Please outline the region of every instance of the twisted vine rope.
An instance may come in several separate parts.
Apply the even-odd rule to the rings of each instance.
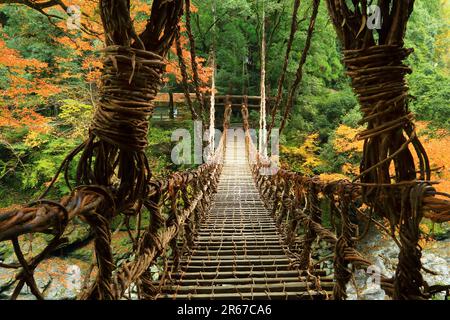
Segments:
[[[405,75],[411,73],[411,69],[401,62],[413,51],[396,45],[379,45],[365,49],[344,51],[344,62],[347,67],[347,74],[351,77],[354,90],[358,97],[364,117],[359,124],[367,124],[367,129],[359,133],[357,139],[365,141],[363,160],[361,164],[361,173],[355,180],[360,179],[362,183],[368,184],[363,186],[365,201],[376,204],[377,194],[387,189],[382,184],[391,184],[391,175],[389,168],[392,161],[396,163],[395,181],[414,181],[416,177],[414,160],[408,147],[411,143],[416,153],[420,164],[419,180],[430,180],[430,170],[428,158],[416,135],[412,121],[413,117],[407,106],[408,90],[405,79]],[[398,220],[397,208],[393,207],[392,203],[380,204],[388,219],[394,223]]]
[[[353,239],[355,235],[355,227],[350,220],[349,213],[349,205],[352,197],[344,191],[340,191],[343,196],[341,200],[341,206],[340,210],[342,227],[341,228],[341,233],[335,245],[334,265],[335,279],[336,280],[333,292],[333,295],[336,300],[342,300],[347,297],[346,290],[346,285],[351,280],[352,272],[348,265],[349,261],[347,258],[346,252],[350,248],[354,248],[355,244]]]
[[[152,101],[155,97],[162,82],[162,76],[165,66],[162,57],[152,52],[123,46],[110,46],[102,50],[104,53],[102,83],[99,105],[94,115],[91,130],[95,135],[104,140],[130,151],[143,151],[147,145],[148,118],[151,114],[153,107]]]

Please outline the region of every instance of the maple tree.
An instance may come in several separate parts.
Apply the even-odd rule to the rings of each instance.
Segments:
[[[314,133],[307,136],[303,143],[299,147],[285,146],[281,146],[282,160],[282,165],[287,166],[292,169],[300,172],[307,175],[313,175],[313,170],[323,163],[319,157],[318,152],[320,148],[318,139],[319,137],[318,133]]]
[[[72,88],[65,85],[67,81],[81,78],[85,80],[91,90],[95,90],[99,83],[102,65],[101,58],[97,52],[103,45],[103,31],[97,8],[98,0],[76,1],[24,1],[16,1],[49,16],[54,27],[65,31],[56,36],[49,34],[50,38],[61,47],[66,49],[68,56],[58,56],[50,71],[48,63],[32,58],[24,58],[18,50],[9,48],[5,40],[0,39],[0,68],[6,68],[8,73],[8,82],[2,90],[0,116],[0,126],[5,126],[18,128],[26,127],[32,131],[40,130],[44,133],[43,128],[49,128],[48,123],[52,120],[35,112],[36,107],[46,103],[50,97],[62,92],[68,93]],[[140,0],[132,3],[132,18],[136,23],[136,31],[141,32],[143,31],[151,9],[147,1]],[[200,82],[200,90],[205,93],[209,88],[208,84],[211,76],[211,68],[204,67],[206,60],[201,57],[196,57]],[[77,6],[82,14],[80,20],[83,30],[72,29],[68,28],[66,19],[69,6]],[[176,48],[172,47],[173,58],[167,61],[166,83],[173,76],[181,84],[181,76],[175,53]],[[183,33],[181,39],[183,51],[183,57],[188,67],[189,81],[192,81],[192,70],[188,39]],[[80,68],[74,69],[71,63],[75,59],[81,59]],[[197,12],[197,8],[191,4],[191,12]],[[180,22],[182,32],[185,31],[184,23]],[[2,33],[2,38],[9,38],[6,34]]]
[[[335,152],[339,155],[343,155],[347,160],[342,166],[341,170],[344,175],[352,176],[356,176],[359,171],[359,164],[361,157],[363,149],[363,141],[357,139],[357,135],[361,130],[361,128],[353,128],[346,125],[340,125],[335,132],[335,137],[333,143],[333,147]]]
[[[184,22],[180,21],[179,25],[180,33],[180,39],[179,39],[182,51],[182,57],[184,64],[187,68],[188,78],[188,83],[193,84],[194,82],[194,76],[193,67],[191,61],[192,60],[189,41],[188,37],[186,35],[186,27]],[[209,83],[212,75],[212,67],[206,66],[208,62],[206,59],[200,56],[195,57],[197,67],[197,71],[199,78],[199,88],[202,93],[210,92],[210,87]],[[165,83],[169,82],[172,76],[178,84],[182,84],[183,81],[179,63],[177,59],[177,53],[176,44],[174,43],[170,50],[170,55],[175,58],[168,59],[166,68]],[[191,11],[195,12],[197,11],[196,7],[191,4]]]
[[[29,105],[34,102],[27,98],[31,95],[35,95],[45,100],[47,98],[59,92],[59,88],[51,83],[50,79],[40,76],[47,66],[47,64],[35,59],[24,59],[16,50],[8,48],[4,40],[0,39],[0,68],[4,69],[8,75],[8,81],[0,96],[0,126],[19,127],[27,126],[31,130],[44,132],[48,131],[48,120],[44,117],[34,111]],[[25,107],[17,108],[19,104],[25,105]]]

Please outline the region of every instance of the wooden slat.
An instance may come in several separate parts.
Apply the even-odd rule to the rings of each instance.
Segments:
[[[314,291],[308,292],[300,291],[298,292],[271,292],[263,293],[259,292],[253,293],[231,293],[209,294],[163,294],[158,297],[161,299],[163,298],[168,299],[185,299],[192,300],[199,299],[203,300],[206,299],[226,299],[232,300],[251,299],[268,300],[266,299],[275,300],[321,300],[325,299],[325,294]],[[331,298],[333,292],[329,291],[325,293]]]
[[[186,293],[203,294],[211,294],[232,293],[271,292],[269,293],[278,292],[299,292],[316,289],[314,282],[283,282],[281,283],[248,284],[221,285],[209,286],[193,286],[189,285],[185,286],[167,286],[163,287],[163,291],[167,293],[188,294]],[[321,287],[325,290],[329,290],[333,288],[333,283],[324,282]]]
[[[296,270],[285,270],[271,271],[268,274],[266,271],[250,270],[245,271],[237,271],[219,272],[221,273],[213,272],[175,272],[171,274],[171,278],[196,279],[213,279],[236,278],[244,278],[248,277],[255,278],[261,277],[265,278],[269,274],[274,278],[280,277],[299,276],[306,276],[306,271]],[[316,270],[313,274],[317,276],[325,276],[326,272],[322,270]]]
[[[206,279],[172,279],[166,283],[169,283],[175,285],[206,285],[236,284],[248,284],[255,283],[253,284],[270,283],[298,282],[311,281],[311,277],[308,278],[304,276],[298,276],[296,277],[279,277],[275,278],[271,277],[269,278],[263,277],[241,278],[228,278]],[[333,283],[333,276],[326,276],[324,277],[320,277],[320,283]],[[159,282],[154,282],[153,285],[155,286],[159,286]]]

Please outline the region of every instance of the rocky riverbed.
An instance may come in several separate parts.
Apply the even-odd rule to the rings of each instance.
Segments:
[[[355,281],[348,284],[347,289],[348,299],[353,300],[384,300],[389,298],[376,282],[376,276],[375,272],[380,272],[384,275],[390,277],[394,275],[396,266],[398,262],[398,257],[399,249],[395,242],[390,238],[383,236],[378,232],[374,230],[370,230],[368,236],[358,245],[358,249],[362,254],[375,263],[371,269],[372,273],[363,272],[362,270],[355,273]],[[441,241],[427,241],[423,249],[421,261],[424,268],[435,273],[434,275],[422,270],[422,274],[425,281],[430,285],[450,285],[450,239],[447,234]],[[444,299],[445,293],[435,295],[434,299]]]
[[[75,250],[63,256],[54,256],[42,262],[36,270],[36,282],[46,299],[75,299],[82,287],[81,281],[90,269],[92,259],[93,247],[91,243],[84,248]],[[381,236],[379,232],[372,230],[358,246],[358,250],[371,260],[374,264],[374,269],[389,277],[394,274],[399,250],[395,243],[389,238]],[[424,267],[437,273],[435,276],[423,271],[422,274],[429,285],[442,284],[450,284],[450,237],[446,236],[441,241],[431,241],[427,243],[422,252],[422,262]],[[355,281],[348,284],[347,289],[348,299],[381,300],[388,299],[384,291],[373,281],[374,277],[362,271],[355,273]],[[0,268],[0,299],[6,299],[13,293],[15,280],[15,269]],[[323,258],[332,256],[333,250],[325,242],[314,243],[314,257],[316,261],[325,259],[320,264],[321,268],[326,270],[328,275],[333,273],[332,261]],[[115,258],[119,261],[125,257],[129,245],[126,233],[118,233],[113,236]],[[36,254],[44,248],[46,240],[42,238],[34,238],[31,247],[26,239],[22,240],[22,246],[25,253],[29,251]],[[9,263],[15,263],[15,257],[9,244],[0,243],[0,262]],[[18,299],[36,299],[25,285],[19,295]],[[135,288],[131,288],[129,294],[130,298],[136,298]],[[75,236],[80,238],[87,237],[86,232]],[[444,299],[443,293],[435,298]],[[152,270],[157,274],[158,271],[156,267]]]
[[[91,269],[93,258],[94,247],[92,242],[81,248],[71,250],[67,253],[59,252],[40,263],[35,272],[36,283],[45,298],[54,300],[55,299],[63,300],[75,299],[82,289],[84,278]],[[12,293],[16,284],[15,278],[16,270],[12,269],[0,268],[0,299],[7,299]],[[117,262],[127,257],[127,252],[129,252],[130,242],[126,232],[118,232],[112,236],[114,257]],[[20,240],[22,250],[26,254],[34,256],[43,250],[48,240],[46,237],[35,236],[31,242],[26,237]],[[8,264],[13,264],[17,262],[10,243],[6,242],[0,242],[0,262]],[[85,229],[81,228],[76,228],[77,232],[70,235],[69,243],[74,243],[86,240],[89,235],[87,226]],[[18,299],[27,300],[34,300],[35,298],[26,285],[25,285],[20,292]]]

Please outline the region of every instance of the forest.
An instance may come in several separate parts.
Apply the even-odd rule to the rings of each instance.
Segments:
[[[25,6],[2,4],[0,8],[0,86],[2,90],[0,116],[1,139],[0,174],[0,205],[6,205],[19,201],[27,201],[39,194],[51,180],[68,151],[80,143],[86,135],[96,98],[101,65],[98,50],[102,45],[96,1],[76,1],[83,12],[81,20],[90,32],[68,29],[66,20],[50,18]],[[343,72],[340,48],[326,12],[325,4],[321,4],[311,46],[291,117],[281,139],[283,162],[299,172],[329,175],[336,174],[351,176],[357,172],[363,142],[355,141],[360,116],[357,101]],[[406,46],[415,48],[407,63],[415,70],[408,78],[411,93],[410,106],[415,114],[428,151],[445,189],[450,190],[448,154],[440,152],[450,145],[447,134],[450,129],[449,22],[450,7],[448,0],[417,1],[406,35]],[[262,1],[235,0],[216,2],[215,21],[211,1],[193,1],[192,30],[196,39],[196,48],[201,87],[206,92],[210,86],[211,70],[211,52],[214,47],[217,64],[217,94],[236,94],[259,95]],[[265,1],[267,45],[266,72],[267,95],[276,97],[286,44],[289,34],[293,0]],[[154,171],[163,174],[178,168],[170,162],[170,125],[159,124],[156,119],[150,127],[148,151]],[[299,8],[298,29],[293,44],[284,87],[285,93],[296,75],[296,57],[300,57],[306,36],[311,6],[306,0]],[[183,92],[182,82],[175,45],[169,52],[166,80],[161,92]],[[143,23],[147,18],[150,1],[133,1],[135,19]],[[192,73],[188,36],[182,33],[181,44],[191,83]],[[61,195],[68,191],[64,183],[58,183],[57,192]],[[173,122],[178,126],[190,127],[188,118],[185,123]],[[56,8],[48,14],[64,17]],[[281,121],[281,112],[276,115],[276,125]],[[258,119],[256,111],[251,119]]]
[[[69,152],[82,143],[88,135],[101,84],[102,64],[101,50],[105,44],[98,0],[70,0],[74,12],[66,12],[66,8],[54,7],[36,10],[17,1],[0,0],[0,207],[29,202],[38,197],[52,184],[50,195],[58,199],[70,192],[66,179],[61,174],[53,185],[52,180]],[[276,98],[292,26],[293,7],[299,2],[295,33],[282,87],[281,107],[274,115],[274,129],[282,124],[288,92],[295,82],[298,65],[306,45],[314,1],[280,0],[193,0],[190,4],[190,22],[184,16],[180,24],[180,35],[168,51],[162,93],[195,92],[196,77],[201,94],[211,94],[211,83],[214,76],[215,94],[259,96],[261,92],[261,68],[265,60],[265,90],[268,97]],[[311,41],[288,119],[280,139],[281,166],[308,176],[318,175],[325,180],[352,179],[358,176],[363,152],[363,141],[355,138],[364,127],[358,101],[342,62],[343,50],[323,0],[319,6]],[[450,0],[416,0],[406,31],[405,48],[415,49],[405,62],[414,71],[406,77],[409,88],[408,105],[414,116],[417,131],[430,159],[433,180],[439,180],[439,191],[450,193],[450,19]],[[196,165],[177,165],[171,162],[171,151],[174,145],[170,135],[177,128],[193,129],[193,118],[186,102],[179,109],[186,116],[174,119],[151,118],[148,134],[148,146],[145,150],[154,177],[159,178]],[[144,31],[152,4],[152,0],[133,0],[131,4],[132,19],[138,33]],[[436,224],[427,221],[420,227],[427,240],[449,237],[449,223]],[[209,115],[194,98],[192,109],[207,120]],[[260,113],[252,109],[249,122],[258,128]],[[77,166],[71,165],[67,179],[73,185]],[[194,55],[190,36],[186,26],[188,22],[195,40]],[[261,57],[263,36],[265,56]],[[160,112],[170,113],[164,105]],[[183,63],[187,70],[184,77],[182,67]]]

